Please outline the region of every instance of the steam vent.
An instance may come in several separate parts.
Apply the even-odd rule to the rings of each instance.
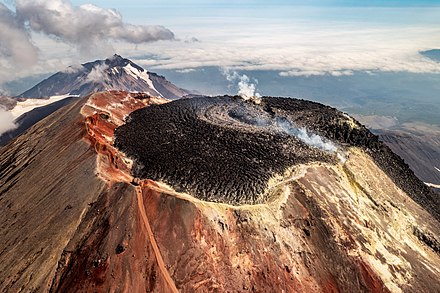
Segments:
[[[438,197],[416,177],[404,162],[362,125],[348,115],[333,108],[309,101],[269,97],[248,101],[235,97],[196,97],[172,101],[145,93],[108,91],[95,93],[75,101],[39,122],[0,151],[0,292],[350,292],[440,292],[440,234]]]
[[[284,174],[287,168],[297,164],[315,161],[331,161],[332,155],[297,138],[299,130],[294,126],[295,115],[301,115],[301,111],[279,114],[271,99],[265,99],[263,105],[257,105],[237,97],[200,97],[191,99],[180,100],[161,105],[153,106],[136,111],[129,116],[128,123],[116,129],[116,146],[135,161],[133,176],[143,179],[147,178],[166,182],[178,191],[189,193],[202,200],[235,204],[252,204],[265,202],[269,180],[278,174]]]
[[[275,177],[281,176],[293,166],[310,162],[327,162],[344,160],[344,150],[350,146],[360,146],[370,153],[398,184],[416,199],[426,205],[438,217],[437,208],[424,201],[424,195],[431,191],[415,177],[403,161],[386,147],[362,125],[335,109],[321,104],[303,100],[269,97],[265,97],[257,102],[246,101],[238,97],[224,96],[220,97],[200,97],[178,100],[159,105],[155,105],[134,111],[128,118],[126,123],[115,130],[115,146],[135,161],[131,174],[138,179],[150,179],[167,183],[179,192],[185,192],[202,200],[234,204],[256,204],[270,200],[268,187]]]

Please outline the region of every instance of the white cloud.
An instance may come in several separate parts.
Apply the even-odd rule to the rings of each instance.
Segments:
[[[204,66],[216,66],[252,70],[276,70],[287,76],[331,75],[336,76],[349,75],[356,71],[392,71],[440,73],[440,64],[420,55],[419,51],[431,48],[440,48],[440,20],[435,20],[430,23],[413,24],[410,19],[398,20],[403,23],[384,22],[380,24],[366,21],[354,22],[350,19],[367,19],[371,17],[362,14],[375,13],[371,8],[354,9],[350,18],[346,19],[327,21],[316,18],[298,19],[286,17],[277,18],[270,15],[258,18],[237,12],[241,16],[208,17],[192,20],[191,27],[184,30],[174,29],[176,33],[182,35],[194,35],[204,41],[199,43],[184,43],[177,46],[166,46],[159,44],[153,47],[140,46],[137,48],[146,54],[162,56],[161,60],[145,60],[144,64],[156,68],[173,69],[194,68]],[[406,15],[413,14],[416,19],[422,18],[425,12],[433,14],[433,10],[440,14],[440,8],[429,8],[429,11],[411,8],[399,8],[399,13]],[[391,9],[377,8],[380,13],[394,17],[396,12]],[[351,9],[346,9],[346,15],[350,14]]]
[[[1,135],[7,131],[15,129],[17,126],[14,121],[15,118],[14,117],[11,113],[0,106],[0,135]]]
[[[96,45],[101,44],[108,39],[119,40],[137,44],[161,40],[169,40],[174,38],[174,33],[162,26],[140,25],[134,25],[123,22],[122,15],[115,10],[111,9],[106,9],[90,4],[86,4],[79,6],[73,6],[68,0],[15,0],[17,18],[27,22],[31,30],[42,33],[68,43],[84,51],[97,50]]]
[[[185,72],[204,66],[214,66],[227,67],[236,70],[277,70],[283,76],[298,76],[329,75],[336,76],[349,75],[356,71],[374,72],[379,71],[395,71],[440,73],[440,64],[420,55],[418,51],[433,48],[440,48],[440,19],[425,21],[424,13],[431,15],[440,14],[440,8],[417,9],[413,8],[397,8],[401,18],[395,23],[391,21],[374,22],[369,20],[372,14],[377,13],[382,20],[396,18],[396,11],[388,8],[345,8],[343,17],[339,17],[339,10],[305,12],[296,8],[283,7],[275,12],[264,10],[258,16],[236,7],[231,11],[216,10],[201,17],[191,17],[191,11],[179,11],[178,15],[165,10],[162,15],[148,14],[152,19],[166,24],[176,35],[184,36],[181,42],[172,43],[168,42],[140,43],[150,39],[160,39],[162,27],[137,26],[126,23],[117,11],[91,5],[73,6],[67,1],[18,0],[22,17],[29,19],[29,28],[32,29],[30,46],[38,48],[39,59],[31,69],[21,67],[0,57],[0,82],[32,74],[59,71],[70,65],[110,56],[116,53],[125,56],[158,56],[135,61],[149,69],[176,69]],[[317,18],[317,14],[327,16],[334,13],[332,20]],[[18,29],[25,38],[29,31],[23,31],[19,24]],[[109,44],[105,38],[118,40]],[[352,19],[362,19],[358,23]]]
[[[184,69],[180,69],[176,70],[176,72],[181,73],[188,73],[196,71],[196,69],[190,68],[186,68]]]
[[[12,62],[20,66],[33,65],[37,60],[37,48],[32,43],[29,38],[29,36],[24,26],[6,6],[1,3],[0,4],[0,57],[7,58]]]
[[[86,79],[86,81],[97,83],[104,82],[107,76],[107,75],[105,72],[109,69],[108,65],[104,64],[99,64],[101,65],[96,65],[87,76]]]

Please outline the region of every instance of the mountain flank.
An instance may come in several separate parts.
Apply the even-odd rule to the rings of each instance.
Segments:
[[[0,291],[75,292],[141,291],[156,292],[207,292],[211,291],[270,292],[435,292],[440,290],[440,258],[439,223],[429,205],[433,201],[417,181],[413,186],[404,186],[399,179],[415,176],[378,139],[349,116],[334,109],[313,102],[266,97],[258,104],[248,104],[235,97],[201,97],[192,102],[172,101],[146,94],[112,91],[96,93],[77,100],[42,120],[0,151]],[[173,166],[184,166],[179,161],[179,153],[165,153],[170,147],[157,138],[165,110],[173,116],[174,126],[164,129],[163,136],[176,137],[180,134],[198,138],[199,149],[181,144],[174,146],[182,153],[194,149],[193,162],[184,157],[188,172],[173,173]],[[208,166],[220,171],[217,179],[197,168],[214,148],[224,149],[230,135],[266,135],[270,140],[258,140],[259,149],[238,140],[238,144],[229,144],[231,158],[213,157]],[[285,155],[304,155],[305,160],[293,160],[284,165],[279,162],[268,162],[254,174],[246,169],[258,164],[259,155],[246,150],[242,146],[270,155],[272,151]],[[138,157],[132,148],[138,140],[148,142],[145,151],[160,152],[155,158],[157,165],[147,164],[148,153]],[[235,181],[238,186],[229,186],[229,179],[238,173],[229,160],[239,160],[246,175]],[[263,200],[251,201],[259,194],[259,175],[269,174]],[[203,137],[198,135],[198,127],[180,129],[186,124],[207,127],[214,130]],[[248,197],[240,197],[235,189],[249,190]],[[276,135],[286,137],[285,143],[272,140]],[[220,146],[209,145],[214,140],[221,142]],[[213,197],[203,198],[203,189]],[[198,189],[192,188],[190,182],[197,182]],[[145,133],[146,123],[152,129]]]

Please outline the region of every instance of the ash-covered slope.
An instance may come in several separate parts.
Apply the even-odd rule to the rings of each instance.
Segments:
[[[27,91],[21,94],[20,97],[33,98],[46,97],[66,94],[84,96],[94,92],[109,90],[122,90],[130,92],[144,92],[154,96],[164,97],[168,99],[178,99],[188,94],[188,92],[172,84],[163,77],[145,70],[141,67],[127,59],[115,54],[113,57],[103,60],[98,60],[77,66],[72,66],[61,72],[56,73]]]
[[[438,186],[436,190],[440,191],[440,133],[435,131],[431,132],[415,132],[395,130],[380,130],[382,131],[377,131],[381,140],[385,142],[393,151],[404,159],[419,178],[427,184],[433,187]]]
[[[39,121],[43,119],[64,106],[65,106],[78,99],[77,97],[67,97],[48,104],[39,106],[18,116],[14,121],[16,128],[10,130],[0,134],[0,147],[4,146],[16,137],[20,135]],[[10,106],[9,111],[15,111],[13,110],[17,105],[17,101],[30,101],[25,99],[17,99],[11,98],[16,102]],[[43,99],[38,99],[39,102]]]
[[[395,183],[407,175],[405,167],[383,150],[375,137],[349,117],[334,109],[306,101],[264,97],[260,105],[243,102],[236,97],[202,98],[192,101],[171,102],[146,95],[117,92],[105,92],[91,95],[44,119],[0,152],[0,291],[77,292],[328,292],[434,292],[440,291],[440,261],[439,222]],[[146,143],[139,153],[132,153],[133,162],[113,144],[116,138],[117,146],[130,153],[141,142]],[[396,164],[401,167],[394,175],[388,170]],[[206,168],[219,171],[216,179]],[[148,154],[148,149],[157,154],[155,158]],[[416,184],[413,192],[422,192]]]

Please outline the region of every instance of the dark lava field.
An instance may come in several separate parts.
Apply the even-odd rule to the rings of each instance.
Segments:
[[[253,204],[266,202],[268,182],[274,175],[282,175],[286,169],[297,164],[312,162],[337,162],[336,153],[342,151],[348,146],[359,146],[370,154],[384,171],[403,189],[419,202],[426,200],[426,189],[412,173],[400,157],[396,156],[367,129],[356,121],[336,109],[317,103],[303,100],[286,98],[263,97],[259,103],[244,100],[239,97],[223,96],[219,97],[198,97],[173,101],[162,105],[155,105],[135,111],[126,119],[126,123],[118,128],[115,133],[115,146],[135,161],[131,175],[141,179],[150,179],[167,183],[177,191],[188,193],[202,200],[235,204]]]

